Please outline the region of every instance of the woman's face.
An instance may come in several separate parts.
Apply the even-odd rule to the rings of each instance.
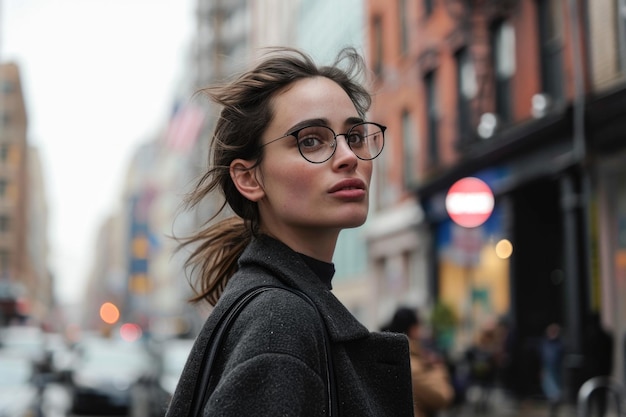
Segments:
[[[307,162],[299,152],[295,138],[289,136],[267,145],[264,149],[264,157],[256,175],[265,195],[258,201],[261,218],[261,229],[287,242],[295,236],[306,237],[322,235],[326,232],[337,236],[341,229],[361,226],[367,217],[369,188],[372,170],[372,161],[359,160],[349,147],[344,136],[338,136],[336,152],[328,161],[318,164]],[[327,78],[317,77],[296,81],[273,98],[273,118],[262,138],[263,144],[286,134],[304,122],[321,123],[329,127],[337,134],[346,133],[359,117],[358,112],[348,96],[339,85]]]

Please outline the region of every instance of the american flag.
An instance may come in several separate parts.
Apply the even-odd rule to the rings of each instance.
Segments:
[[[191,104],[180,105],[176,106],[173,114],[170,120],[166,134],[166,144],[168,148],[181,153],[189,153],[192,149],[202,130],[205,116],[203,110],[195,104]]]

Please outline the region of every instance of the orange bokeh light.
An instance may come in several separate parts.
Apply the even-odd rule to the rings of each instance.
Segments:
[[[102,303],[100,310],[100,316],[103,321],[108,324],[114,324],[119,320],[120,314],[119,310],[114,304],[109,302]]]

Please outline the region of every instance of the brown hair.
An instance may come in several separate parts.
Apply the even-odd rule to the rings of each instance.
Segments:
[[[365,65],[363,60],[353,47],[340,50],[332,66],[317,66],[308,55],[294,48],[271,48],[256,67],[241,74],[228,84],[208,87],[199,91],[222,107],[210,144],[209,167],[185,200],[187,208],[193,208],[219,188],[225,200],[215,215],[209,218],[198,232],[182,240],[179,249],[189,245],[194,247],[184,266],[191,267],[192,273],[197,272],[195,283],[190,282],[196,293],[189,301],[196,302],[206,299],[210,304],[215,305],[229,279],[237,270],[237,260],[254,235],[258,232],[259,216],[257,204],[248,200],[239,193],[230,177],[229,167],[232,161],[239,158],[260,163],[263,155],[259,140],[273,117],[272,99],[283,89],[297,80],[321,76],[335,81],[349,96],[360,116],[364,117],[371,103],[371,96],[358,80],[358,76],[364,74]],[[214,222],[228,205],[236,215]]]

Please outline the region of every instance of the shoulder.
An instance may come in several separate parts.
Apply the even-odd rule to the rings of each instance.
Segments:
[[[231,349],[245,356],[250,357],[265,354],[286,354],[306,360],[319,355],[319,350],[323,345],[323,324],[315,308],[300,296],[282,289],[270,289],[255,296],[237,317],[229,330],[227,339]]]
[[[248,326],[252,325],[256,331],[262,332],[270,329],[281,333],[291,331],[311,331],[315,329],[321,328],[321,320],[315,308],[304,298],[294,293],[284,289],[277,288],[273,288],[262,292],[253,298],[241,313],[238,323],[243,326]]]

